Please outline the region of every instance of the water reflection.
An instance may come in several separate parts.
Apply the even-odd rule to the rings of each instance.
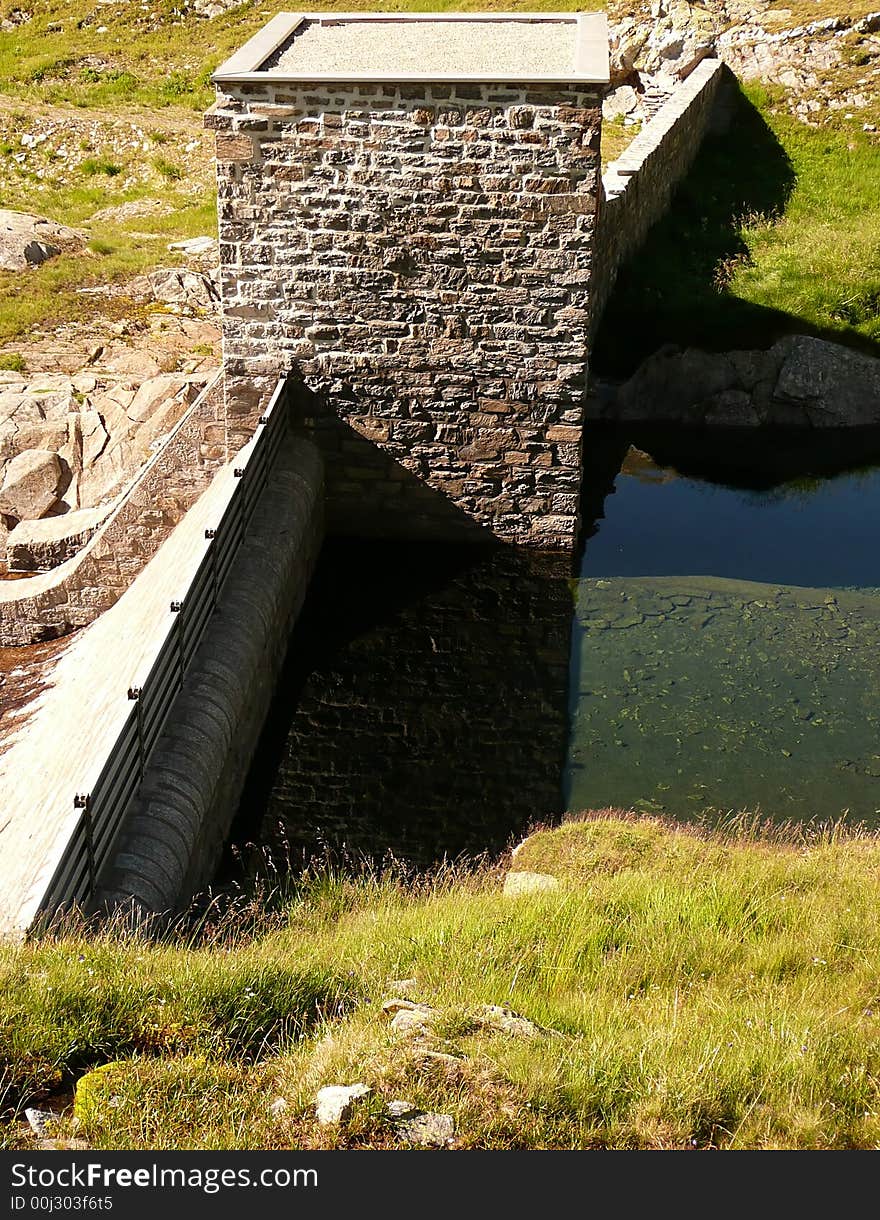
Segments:
[[[388,852],[423,865],[458,853],[499,849],[535,819],[559,815],[568,728],[568,684],[573,604],[570,580],[552,567],[509,549],[335,540],[327,541],[302,619],[295,631],[269,723],[242,802],[244,813],[234,834],[239,842],[254,838],[299,862],[326,848],[380,857]]]
[[[737,487],[696,478],[697,458],[679,446],[676,467],[631,450],[585,546],[573,643],[575,687],[565,801],[570,809],[619,805],[689,817],[706,809],[756,809],[778,818],[825,819],[843,814],[877,824],[880,816],[880,467],[846,471],[840,450],[829,436],[797,437],[780,456],[775,486],[767,436],[722,437],[713,455],[710,437],[702,436],[707,471],[717,476],[720,464],[737,471]],[[637,438],[669,459],[677,446],[674,436],[646,437]],[[860,437],[859,460],[876,451],[876,438]],[[745,487],[749,444],[754,456],[753,487]]]

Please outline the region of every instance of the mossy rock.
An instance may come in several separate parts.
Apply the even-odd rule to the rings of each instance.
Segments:
[[[111,1061],[92,1070],[79,1079],[76,1086],[74,1100],[74,1115],[83,1125],[88,1125],[100,1118],[104,1110],[118,1103],[116,1096],[126,1076],[130,1073],[131,1064],[125,1061]]]

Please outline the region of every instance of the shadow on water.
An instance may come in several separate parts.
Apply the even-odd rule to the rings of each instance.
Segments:
[[[738,265],[750,257],[740,231],[746,218],[773,220],[783,215],[796,183],[795,170],[783,146],[731,76],[726,83],[724,129],[708,134],[686,179],[681,184],[666,215],[652,229],[636,256],[621,268],[598,330],[591,359],[592,370],[602,376],[628,377],[645,358],[667,342],[713,350],[766,348],[791,331],[825,337],[878,355],[880,346],[856,331],[811,326],[796,316],[749,302],[725,291]]]
[[[239,849],[253,841],[296,869],[314,855],[384,857],[390,854],[421,866],[459,855],[499,850],[536,819],[551,819],[562,812],[561,783],[567,739],[567,690],[573,603],[569,580],[510,548],[333,539],[326,542],[303,614],[293,634],[266,731],[253,765],[233,838]]]

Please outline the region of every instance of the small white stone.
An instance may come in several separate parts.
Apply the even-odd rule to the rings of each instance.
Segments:
[[[318,1091],[315,1101],[316,1116],[320,1125],[337,1125],[346,1121],[350,1116],[355,1102],[369,1094],[372,1090],[362,1082],[348,1086],[337,1085],[324,1087]]]
[[[554,890],[559,888],[559,879],[552,875],[527,871],[512,871],[506,875],[502,892],[506,896],[513,896],[525,893]]]

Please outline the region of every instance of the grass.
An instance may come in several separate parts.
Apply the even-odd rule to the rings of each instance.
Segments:
[[[776,338],[791,332],[815,334],[880,355],[880,165],[875,136],[849,127],[809,128],[787,113],[782,92],[751,86],[739,93],[729,131],[708,137],[666,217],[654,227],[636,259],[622,270],[597,338],[593,365],[602,371],[628,375],[642,359],[667,341],[719,350],[768,347]]]
[[[14,352],[7,352],[5,353],[0,353],[0,371],[22,372],[26,371],[26,363],[24,358],[20,353]]]
[[[515,868],[555,874],[559,889],[512,898],[501,896],[498,869],[447,870],[430,877],[324,872],[301,878],[270,915],[259,900],[203,927],[201,938],[178,933],[158,942],[112,929],[89,936],[75,928],[0,951],[0,1043],[7,1096],[6,1144],[28,1142],[12,1113],[30,1100],[64,1092],[94,1065],[116,1064],[79,1087],[79,1136],[100,1148],[398,1147],[383,1106],[394,1098],[454,1115],[460,1148],[880,1148],[880,980],[877,975],[880,838],[834,829],[767,834],[742,822],[713,832],[609,813],[535,835],[517,855]],[[371,1099],[347,1129],[317,1128],[311,1104],[321,1085],[358,1081],[372,1087]],[[379,1007],[408,978],[409,997],[438,1008],[440,1020],[426,1040],[392,1036]],[[539,1036],[525,1040],[479,1028],[473,1013],[483,1004],[507,1004],[542,1027]],[[268,1109],[278,1096],[288,1104],[281,1116]]]

